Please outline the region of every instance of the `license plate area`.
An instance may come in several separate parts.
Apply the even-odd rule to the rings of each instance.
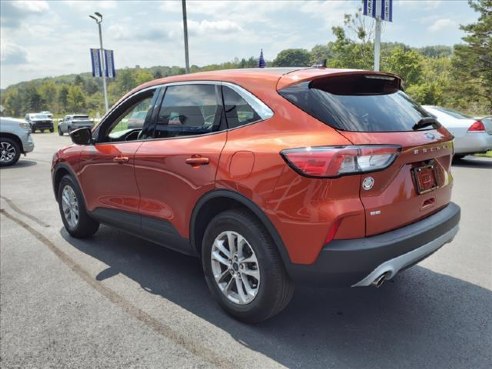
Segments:
[[[424,194],[430,192],[434,190],[438,187],[436,177],[436,172],[434,164],[430,164],[426,165],[412,168],[412,172],[415,183],[417,194]]]

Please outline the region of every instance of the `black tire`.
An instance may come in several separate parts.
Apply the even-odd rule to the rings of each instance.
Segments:
[[[57,196],[60,214],[65,228],[70,235],[76,238],[86,238],[91,236],[99,229],[99,223],[90,217],[86,210],[84,198],[76,181],[70,175],[65,175],[60,182]],[[70,187],[74,194],[78,207],[78,219],[75,223],[75,225],[70,223],[63,209],[63,192],[66,187]]]
[[[16,164],[19,159],[21,152],[20,145],[13,139],[5,137],[0,137],[0,166],[10,166]]]
[[[292,298],[294,290],[294,284],[287,275],[280,256],[270,236],[261,223],[246,210],[229,210],[219,214],[211,220],[204,234],[202,250],[202,264],[207,284],[210,290],[223,309],[229,314],[239,320],[248,323],[257,323],[265,320],[277,314],[285,308]],[[212,253],[214,241],[225,232],[235,232],[244,238],[256,256],[260,279],[257,284],[257,293],[251,302],[242,304],[233,302],[223,293],[215,279],[212,267]],[[231,274],[233,269],[231,266]]]
[[[54,132],[54,128],[50,128],[49,130],[51,134],[52,133]]]
[[[63,136],[63,133],[60,128],[58,128],[58,132],[59,136]]]
[[[456,154],[453,156],[453,160],[455,161],[459,161],[463,159],[466,155],[462,154]]]

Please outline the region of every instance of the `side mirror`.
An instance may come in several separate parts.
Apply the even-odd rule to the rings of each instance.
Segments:
[[[91,129],[87,127],[83,127],[85,128],[80,128],[75,130],[70,133],[70,136],[72,140],[72,142],[78,145],[89,145],[93,143]]]

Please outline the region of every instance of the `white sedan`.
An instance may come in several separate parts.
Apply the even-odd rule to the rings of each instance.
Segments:
[[[470,154],[481,153],[492,150],[492,121],[489,119],[476,119],[451,109],[435,106],[423,105],[424,109],[437,118],[440,123],[454,135],[454,142],[455,158],[459,159]]]

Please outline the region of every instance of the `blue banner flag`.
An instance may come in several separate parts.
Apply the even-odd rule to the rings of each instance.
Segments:
[[[91,47],[90,52],[91,54],[92,72],[93,77],[102,77],[103,73],[102,75],[101,60],[100,49],[92,49]]]
[[[392,22],[392,0],[382,0],[381,11],[381,19],[387,21]]]
[[[374,18],[378,18],[382,20],[392,22],[392,11],[393,9],[392,4],[393,0],[363,0],[363,14]]]
[[[264,59],[263,52],[263,50],[261,49],[258,65],[259,68],[264,68],[266,67],[266,63]]]
[[[104,49],[105,57],[105,65],[106,77],[111,78],[115,78],[116,76],[115,72],[114,59],[114,55],[113,50],[108,50]]]

